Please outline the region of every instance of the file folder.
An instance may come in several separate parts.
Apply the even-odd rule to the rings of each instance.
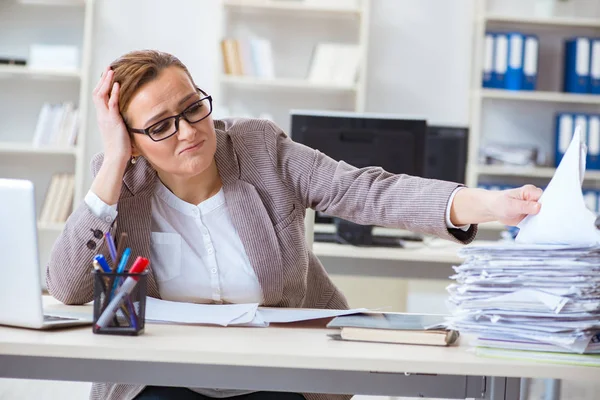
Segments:
[[[564,80],[564,91],[570,93],[589,93],[590,73],[590,39],[585,37],[576,37],[565,42],[565,57]]]
[[[586,164],[587,164],[587,169],[600,170],[600,115],[596,114],[588,115],[588,130],[587,141],[586,143],[588,148]]]
[[[494,34],[490,32],[486,32],[484,42],[484,56],[482,72],[482,86],[485,88],[494,88],[494,83],[492,75],[493,71],[494,63]]]
[[[537,83],[539,52],[539,40],[537,36],[533,35],[527,35],[525,38],[523,68],[523,77],[522,90],[536,90]]]
[[[508,40],[508,34],[500,33],[495,35],[494,48],[494,65],[492,77],[493,83],[493,87],[498,88],[506,88],[506,76],[508,65],[508,49],[509,45]]]
[[[600,38],[592,40],[591,47],[591,52],[590,75],[590,92],[593,94],[600,94]]]
[[[521,90],[522,86],[523,70],[524,39],[524,36],[520,33],[514,32],[508,34],[508,60],[505,82],[505,88],[509,90]]]
[[[574,131],[574,116],[569,113],[558,113],[556,119],[555,151],[555,165],[557,168],[570,143],[572,135]]]

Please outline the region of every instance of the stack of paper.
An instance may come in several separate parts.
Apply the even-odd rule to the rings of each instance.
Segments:
[[[448,287],[453,314],[449,321],[451,327],[465,333],[477,334],[478,353],[489,356],[519,358],[600,366],[600,355],[583,358],[582,353],[600,353],[600,252],[600,236],[594,224],[595,216],[585,208],[581,187],[585,166],[585,150],[577,130],[570,146],[554,176],[540,200],[542,206],[539,215],[527,217],[519,226],[520,230],[516,243],[499,243],[494,246],[467,246],[459,252],[465,259],[463,264],[455,268],[455,283]]]

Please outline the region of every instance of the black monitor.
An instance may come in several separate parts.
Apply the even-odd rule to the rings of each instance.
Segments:
[[[466,180],[465,174],[466,170],[468,138],[468,128],[464,127],[456,126],[429,125],[427,129],[427,146],[426,164],[424,177],[449,181],[465,184]]]
[[[356,167],[379,166],[389,172],[399,174],[401,173],[424,177],[426,169],[427,135],[427,124],[425,119],[413,119],[390,115],[346,112],[300,112],[294,111],[291,115],[291,138],[295,141],[316,149],[338,161],[342,160]],[[340,228],[345,229],[347,234],[356,239],[354,244],[373,244],[370,235],[371,226],[368,232],[358,229],[355,225],[339,219],[333,221],[331,217],[317,213],[315,223],[335,222],[338,229],[338,236],[336,241],[340,241],[339,234]]]
[[[427,122],[423,119],[402,119],[398,117],[376,114],[347,113],[343,112],[311,113],[293,112],[291,116],[291,136],[293,140],[318,150],[338,161],[342,160],[359,168],[370,166],[379,166],[389,172],[398,174],[403,173],[419,176],[423,176],[425,172],[426,160],[425,156],[426,150]]]

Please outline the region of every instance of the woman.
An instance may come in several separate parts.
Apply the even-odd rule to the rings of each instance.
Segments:
[[[266,306],[347,309],[346,300],[329,279],[320,262],[305,245],[303,217],[307,207],[360,223],[402,228],[465,243],[474,240],[477,223],[496,220],[515,226],[525,215],[538,213],[541,190],[531,186],[500,193],[462,187],[458,184],[388,173],[378,167],[358,169],[294,142],[271,122],[249,119],[211,120],[212,99],[196,86],[186,67],[174,56],[156,51],[136,51],[118,58],[104,73],[93,94],[104,150],[92,160],[94,180],[85,200],[71,215],[52,252],[47,273],[47,287],[53,296],[66,304],[82,304],[92,300],[92,280],[89,273],[90,261],[97,252],[107,253],[101,234],[110,230],[115,238],[127,231],[132,260],[138,255],[151,256],[148,290],[150,296],[179,301],[217,303],[257,302]],[[97,399],[151,399],[224,397],[237,395],[249,399],[284,399],[303,398],[296,394],[227,392],[204,389],[163,388],[105,384],[95,384],[91,397]],[[334,399],[340,397],[311,394],[308,399]]]

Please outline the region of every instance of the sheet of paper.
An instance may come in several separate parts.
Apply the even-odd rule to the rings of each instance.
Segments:
[[[592,245],[600,243],[600,235],[595,226],[595,216],[585,205],[581,187],[585,171],[586,148],[581,139],[580,126],[576,129],[570,144],[553,177],[540,199],[541,209],[538,215],[526,217],[518,226],[520,230],[516,238],[516,243],[527,244],[557,244]]]
[[[370,311],[364,308],[348,310],[316,309],[286,308],[272,308],[260,307],[258,313],[266,323],[286,323],[326,318],[360,313]]]
[[[231,325],[241,325],[249,323],[253,321],[258,307],[258,303],[242,304],[232,304],[224,305],[202,304],[175,302],[148,297],[146,303],[146,320],[153,322],[165,322],[189,324],[202,324],[226,326]]]

